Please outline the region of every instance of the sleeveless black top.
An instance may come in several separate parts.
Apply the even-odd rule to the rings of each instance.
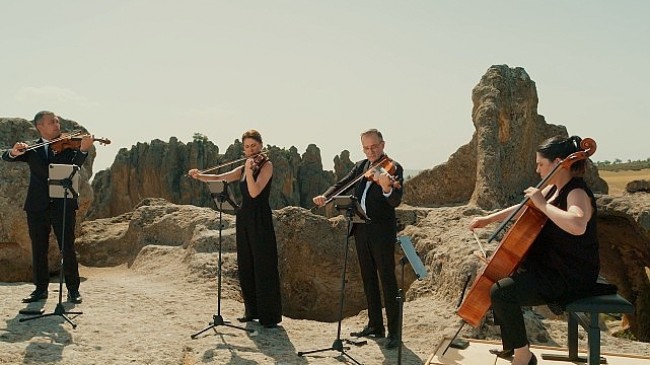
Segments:
[[[599,274],[599,252],[596,225],[597,216],[595,197],[582,178],[573,178],[561,189],[557,197],[551,204],[563,210],[567,210],[567,196],[573,189],[583,189],[590,198],[593,210],[592,215],[587,225],[586,230],[583,235],[573,235],[561,229],[549,219],[534,242],[522,266],[526,270],[531,271],[539,281],[540,293],[546,300],[551,301],[566,302],[587,295],[592,292]]]

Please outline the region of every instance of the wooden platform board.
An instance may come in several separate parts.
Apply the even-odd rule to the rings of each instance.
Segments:
[[[465,349],[449,348],[443,356],[442,354],[451,339],[444,339],[425,363],[425,365],[508,365],[512,362],[506,359],[502,359],[489,353],[489,349],[502,347],[499,342],[476,340],[469,340],[469,346]],[[552,354],[565,355],[569,353],[566,348],[535,346],[531,346],[531,350],[536,356],[538,360],[538,365],[561,365],[584,364],[579,362],[556,361],[546,360],[542,359],[542,354]],[[601,353],[601,357],[604,357],[609,365],[650,365],[650,358],[638,356],[606,353]],[[588,356],[583,352],[579,352],[579,356]]]

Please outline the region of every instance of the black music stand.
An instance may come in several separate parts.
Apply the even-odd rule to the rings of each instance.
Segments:
[[[333,350],[338,351],[356,364],[363,365],[346,352],[350,347],[343,347],[343,341],[341,338],[341,326],[343,317],[345,281],[346,274],[350,232],[353,223],[366,223],[371,220],[364,212],[357,200],[354,196],[337,196],[332,199],[335,205],[335,208],[340,211],[344,211],[348,222],[347,226],[346,237],[344,248],[344,257],[341,278],[341,285],[339,309],[339,317],[337,331],[337,336],[331,347],[308,351],[302,351],[297,353],[298,356],[303,356],[309,354]],[[359,341],[345,340],[349,343],[360,346],[366,344],[366,341]]]
[[[228,213],[235,213],[239,207],[228,189],[228,183],[225,181],[209,181],[208,183],[211,195],[215,202],[219,213],[218,259],[217,282],[218,286],[217,289],[218,293],[217,298],[217,313],[213,315],[212,321],[207,327],[196,333],[191,335],[192,339],[212,328],[216,332],[216,327],[223,326],[234,328],[250,332],[254,332],[254,330],[230,324],[230,321],[224,321],[221,311],[221,294],[222,272],[222,232],[223,228],[222,219],[222,214],[224,211]]]
[[[73,199],[77,199],[79,195],[79,177],[77,173],[80,169],[78,165],[58,164],[49,164],[49,176],[48,181],[50,198],[63,198],[63,211],[61,241],[59,244],[60,248],[60,264],[59,287],[59,299],[54,312],[19,319],[19,322],[56,315],[60,316],[71,325],[75,329],[77,325],[66,315],[70,314],[79,315],[84,312],[72,311],[67,311],[63,305],[62,300],[64,273],[65,231],[66,226],[67,200],[70,193]]]
[[[418,280],[423,280],[427,275],[426,269],[415,249],[409,236],[405,236],[398,237],[398,242],[403,251],[404,255],[399,261],[401,270],[401,286],[398,290],[398,295],[396,299],[398,302],[399,307],[398,326],[398,341],[399,345],[398,350],[398,360],[397,364],[401,364],[402,348],[403,309],[404,301],[404,269],[406,262],[410,263],[416,275]]]

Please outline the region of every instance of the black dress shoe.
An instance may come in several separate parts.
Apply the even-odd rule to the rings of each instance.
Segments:
[[[68,292],[67,296],[68,302],[70,302],[76,304],[81,304],[82,302],[82,297],[79,292],[78,290],[72,290]]]
[[[47,299],[48,297],[48,291],[46,290],[41,290],[37,289],[32,292],[29,296],[22,299],[23,304],[24,303],[28,303],[35,302]]]
[[[384,346],[387,349],[391,349],[395,348],[399,346],[399,343],[398,336],[393,334],[389,334],[386,339]]]
[[[488,350],[490,353],[497,356],[497,357],[505,359],[511,359],[514,355],[514,350],[500,350],[496,348]]]
[[[361,331],[357,332],[352,332],[351,331],[350,336],[357,337],[368,337],[381,338],[385,337],[385,335],[383,327],[381,328],[376,328],[368,326],[365,326]]]

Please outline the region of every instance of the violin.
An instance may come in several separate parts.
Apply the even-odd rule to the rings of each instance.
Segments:
[[[86,135],[81,136],[77,136],[66,138],[57,138],[57,140],[51,143],[51,147],[55,154],[58,154],[68,149],[76,150],[80,150],[82,138],[89,135]],[[106,145],[111,143],[111,141],[107,139],[103,138],[93,138],[93,141],[97,141],[102,145]]]
[[[251,169],[254,174],[258,172],[261,167],[265,162],[269,160],[265,153],[258,153],[250,157],[253,161]]]
[[[269,152],[265,149],[263,149],[263,150],[254,155],[251,156],[238,159],[228,162],[215,166],[202,170],[200,170],[196,173],[201,174],[202,174],[217,170],[226,166],[227,166],[245,161],[249,158],[253,158],[254,160],[259,159],[258,162],[260,163],[253,163],[256,165],[260,165],[262,161],[261,161],[261,157],[258,157],[258,156],[267,154]]]
[[[22,152],[25,152],[49,145],[52,145],[52,148],[55,154],[61,153],[63,151],[67,149],[79,149],[81,145],[81,141],[83,137],[89,134],[83,134],[80,130],[75,132],[63,134],[56,138],[52,140],[45,142],[37,143],[22,149],[18,149]],[[99,141],[102,145],[106,145],[111,143],[111,141],[107,139],[94,138],[94,141]]]
[[[387,173],[391,182],[392,187],[399,189],[402,186],[395,176],[397,168],[394,162],[388,156],[384,156],[379,162],[373,165],[364,173],[364,177],[370,181],[378,183],[379,181],[379,176],[383,173]]]
[[[370,164],[367,170],[360,174],[350,181],[329,195],[329,197],[324,201],[323,206],[331,202],[335,198],[339,196],[361,180],[365,178],[371,181],[378,183],[379,175],[384,172],[388,173],[391,180],[393,181],[392,186],[399,189],[401,185],[399,181],[395,176],[396,172],[396,164],[385,155],[377,161]],[[309,209],[313,211],[321,206],[315,206]]]

